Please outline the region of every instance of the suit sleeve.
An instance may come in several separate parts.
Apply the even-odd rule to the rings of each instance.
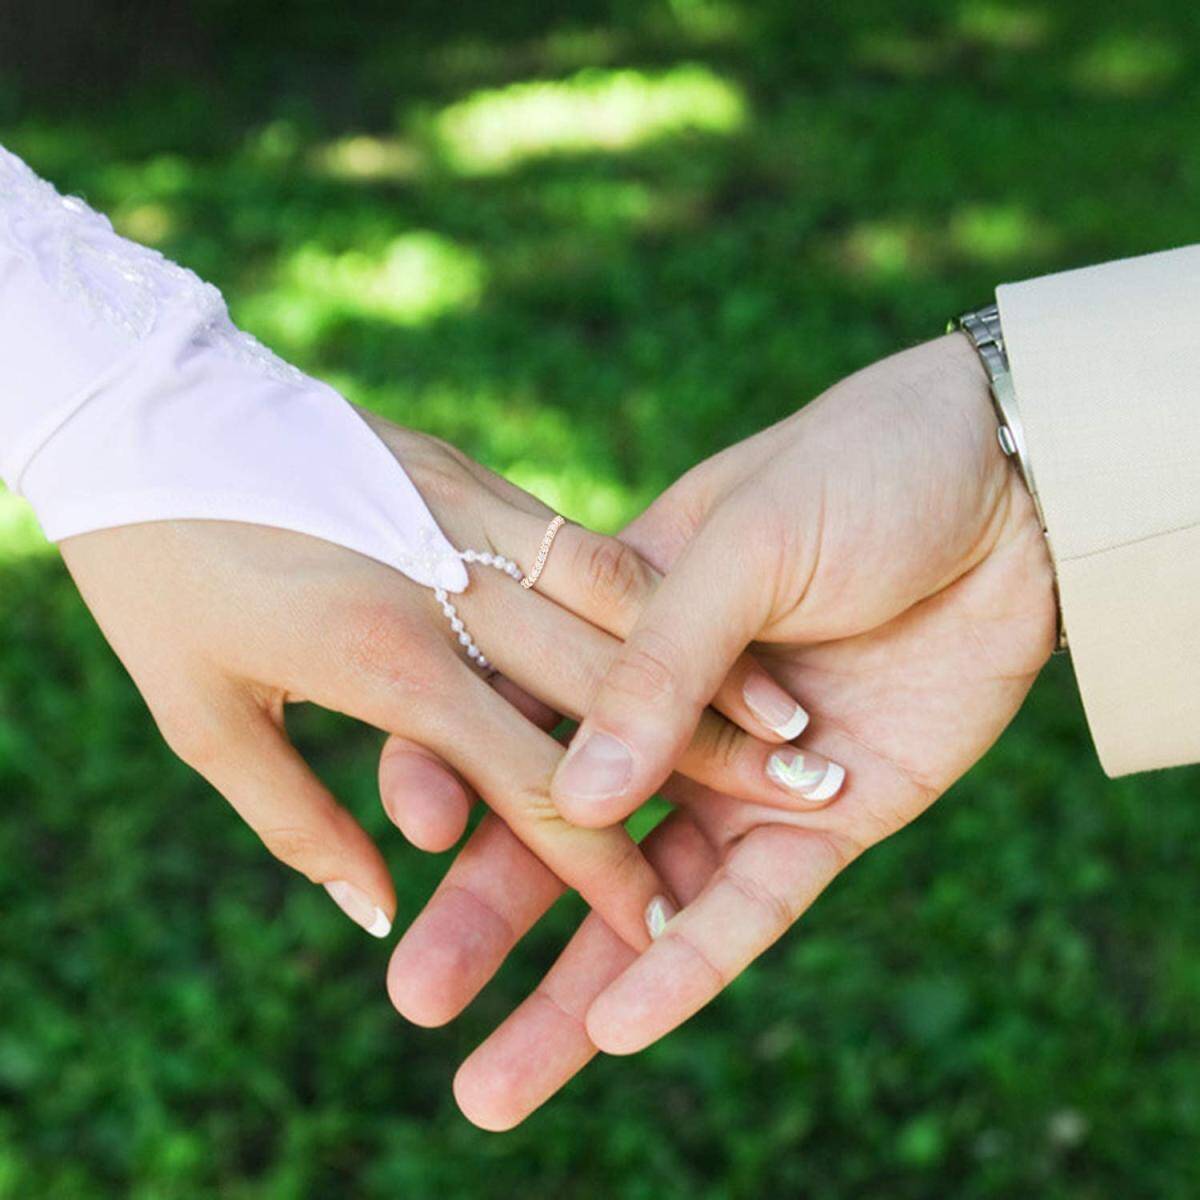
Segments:
[[[997,295],[1015,390],[1057,571],[1065,628],[1089,724],[1103,767],[1112,776],[1200,761],[1200,247],[1189,247],[1002,286]]]

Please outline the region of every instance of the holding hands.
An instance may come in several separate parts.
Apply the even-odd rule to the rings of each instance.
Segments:
[[[218,292],[160,256],[117,237],[102,217],[50,187],[0,149],[0,179],[12,210],[6,355],[44,385],[40,408],[17,391],[0,402],[0,470],[32,500],[96,618],[143,694],[169,744],[228,799],[276,856],[322,886],[353,920],[380,938],[390,932],[396,897],[380,850],[302,761],[286,735],[286,705],[309,700],[387,731],[379,782],[387,813],[418,848],[446,850],[463,835],[474,796],[490,809],[393,955],[387,986],[398,1011],[424,1025],[455,1017],[566,886],[577,889],[593,910],[540,987],[463,1066],[455,1087],[464,1111],[479,1124],[500,1129],[520,1121],[600,1049],[621,1054],[642,1048],[693,1014],[789,928],[837,873],[866,848],[910,822],[982,754],[1011,718],[1053,646],[1056,616],[1052,568],[1033,502],[999,449],[983,366],[967,339],[950,335],[863,369],[793,416],[694,468],[615,540],[566,525],[540,502],[441,442],[353,412],[336,393],[288,366],[233,326]],[[675,809],[639,848],[620,823],[659,790]],[[567,750],[551,735],[562,716],[581,722]]]
[[[642,846],[682,909],[641,955],[593,912],[535,993],[466,1061],[455,1085],[460,1104],[474,1121],[494,1129],[518,1123],[600,1049],[619,1054],[641,1049],[695,1012],[793,924],[834,876],[863,850],[912,821],[982,755],[1009,722],[1053,647],[1056,617],[1051,566],[1032,502],[999,448],[984,373],[965,338],[949,336],[892,357],[845,380],[795,416],[702,464],[678,482],[623,534],[624,544],[666,574],[636,614],[625,612],[620,646],[586,706],[586,715],[550,787],[556,809],[577,826],[611,828],[659,787],[676,808]],[[492,817],[479,828],[394,954],[388,984],[400,1012],[424,1024],[447,1020],[466,1004],[560,891],[554,874]],[[705,706],[749,644],[777,680],[814,710],[804,741],[774,773],[802,783],[753,797],[670,771],[704,720]],[[383,786],[391,812],[419,806],[420,785],[404,765],[411,749],[394,741],[384,751]],[[835,799],[820,793],[834,762],[845,767],[845,782]]]
[[[380,852],[301,760],[285,735],[285,705],[304,699],[356,717],[408,740],[402,764],[394,749],[389,764],[421,787],[413,803],[391,810],[414,842],[432,848],[457,839],[466,823],[466,788],[482,796],[524,846],[585,897],[630,945],[641,948],[649,939],[647,919],[659,922],[674,908],[669,892],[622,828],[587,829],[571,825],[554,810],[548,791],[562,749],[546,731],[555,710],[579,716],[614,657],[618,643],[603,627],[619,627],[633,597],[603,564],[634,557],[612,540],[574,528],[566,531],[534,594],[502,573],[479,566],[468,593],[456,598],[459,617],[507,678],[493,689],[462,653],[462,637],[440,611],[432,593],[386,567],[336,545],[281,530],[221,521],[174,521],[125,526],[68,538],[62,547],[66,563],[102,628],[146,698],[170,746],[221,791],[276,856],[327,888],[348,914],[378,937],[387,934],[396,907],[393,888]],[[455,544],[479,547],[491,558],[514,546],[536,546],[551,514],[532,498],[435,440],[377,421],[375,429],[407,471]],[[711,711],[698,724],[678,767],[702,783],[770,803],[780,788],[765,768],[773,749]],[[723,695],[751,682],[780,699],[788,697],[748,658],[735,665]],[[757,730],[744,708],[731,701],[726,711]]]
[[[295,532],[227,521],[177,520],[130,525],[66,538],[62,553],[83,595],[141,690],[170,745],[222,792],[276,856],[322,885],[353,919],[379,937],[390,932],[395,895],[380,851],[305,765],[285,735],[285,706],[304,699],[355,716],[391,734],[380,765],[381,796],[391,818],[418,848],[446,850],[462,836],[475,795],[490,807],[427,906],[397,944],[387,987],[398,1011],[419,1024],[438,1025],[458,1015],[565,887],[576,888],[593,910],[538,989],[462,1066],[455,1089],[466,1115],[489,1129],[515,1125],[600,1050],[623,1054],[642,1048],[687,1019],[783,934],[841,869],[865,849],[914,819],[983,753],[1012,717],[1055,642],[1052,568],[1031,500],[998,448],[984,373],[966,339],[952,335],[865,368],[793,416],[694,468],[615,540],[569,525],[558,531],[534,590],[517,587],[513,555],[531,561],[554,514],[540,502],[436,440],[367,417],[473,571],[471,586],[453,603],[363,555]],[[638,848],[620,823],[658,790],[675,809]],[[566,752],[551,734],[562,715],[581,722]],[[475,640],[490,661],[484,673],[461,652]]]

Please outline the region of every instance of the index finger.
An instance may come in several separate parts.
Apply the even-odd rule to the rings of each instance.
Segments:
[[[632,547],[613,537],[598,534],[577,525],[565,524],[556,533],[536,585],[538,590],[562,607],[617,638],[624,639],[636,628],[640,615],[664,577]],[[748,651],[739,657],[710,700],[712,706],[745,731],[769,743],[792,741],[804,731],[810,719],[807,712]],[[535,534],[540,536],[539,519],[520,513],[521,538],[532,550]]]

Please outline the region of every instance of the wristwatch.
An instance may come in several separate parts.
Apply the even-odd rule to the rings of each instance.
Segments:
[[[981,359],[989,382],[989,388],[998,423],[997,437],[1001,450],[1015,465],[1032,499],[1039,523],[1045,536],[1047,527],[1026,444],[1018,399],[1014,388],[997,305],[993,304],[952,319],[947,328],[947,332],[961,331],[970,339]],[[1062,619],[1061,604],[1058,604],[1058,632],[1057,651],[1067,650],[1066,634]]]
[[[988,379],[992,399],[998,420],[998,440],[1003,453],[1013,460],[1033,500],[1041,528],[1045,531],[1046,525],[1025,441],[1019,406],[1014,388],[997,305],[993,305],[965,314],[950,322],[947,332],[961,331],[969,337],[982,360]]]

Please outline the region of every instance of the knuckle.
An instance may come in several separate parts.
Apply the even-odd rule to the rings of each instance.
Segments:
[[[649,571],[645,563],[633,549],[614,538],[592,537],[581,542],[580,551],[583,561],[580,565],[589,592],[596,602],[603,607],[621,609],[637,601],[647,589],[650,583]]]
[[[667,703],[676,698],[678,690],[677,674],[680,657],[678,649],[668,636],[654,631],[645,631],[626,643],[618,655],[608,675],[607,686],[618,694],[649,703]]]
[[[341,629],[339,653],[354,672],[380,682],[391,688],[413,691],[426,688],[436,676],[431,659],[429,628],[393,604],[382,601],[365,601],[344,606],[335,619]]]
[[[639,879],[644,871],[650,868],[638,844],[628,837],[624,837],[606,871],[610,878],[616,881],[625,881],[626,885],[631,884]]]
[[[467,468],[465,456],[454,447],[436,438],[423,436],[420,443],[412,447],[404,457],[406,467],[422,495],[435,509],[460,507],[475,488],[475,483]]]
[[[810,848],[825,858],[827,867],[827,873],[831,877],[840,873],[865,851],[871,843],[842,830],[812,828],[805,831],[805,836]]]
[[[749,741],[748,736],[731,722],[715,713],[705,712],[698,728],[695,744],[701,758],[710,771],[714,771],[725,777],[735,775],[743,760]]]
[[[683,948],[703,971],[710,977],[714,993],[724,990],[733,981],[737,973],[726,968],[715,960],[704,948],[699,941],[685,929],[673,929],[668,927],[659,940],[660,942],[671,942]]]
[[[320,876],[324,873],[319,869],[327,851],[327,841],[310,830],[295,826],[280,826],[259,830],[259,836],[266,849],[279,861],[301,872],[313,882],[321,882]]]
[[[766,915],[771,928],[782,929],[790,927],[798,918],[799,914],[785,898],[767,885],[737,870],[730,869],[725,873],[729,884],[752,904]]]
[[[539,826],[543,825],[562,826],[565,821],[551,799],[548,782],[520,785],[515,792],[515,799],[517,810],[528,823]]]
[[[226,743],[217,724],[201,710],[189,709],[161,709],[154,714],[157,725],[168,747],[180,760],[200,773],[207,775],[225,753]]]

